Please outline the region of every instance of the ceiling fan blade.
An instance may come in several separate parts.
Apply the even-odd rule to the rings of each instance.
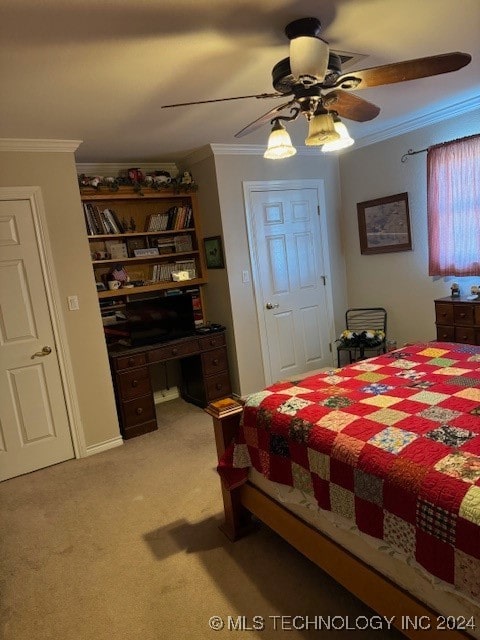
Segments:
[[[296,102],[295,98],[287,103],[285,103],[275,108],[264,114],[254,121],[235,134],[236,138],[242,137],[254,131],[259,128],[266,123],[271,121],[282,111],[287,108],[293,106]]]
[[[471,61],[471,57],[468,53],[454,52],[421,58],[356,71],[340,76],[334,86],[346,89],[361,89],[422,78],[455,71],[467,65]]]
[[[363,122],[374,119],[380,112],[380,108],[372,103],[365,100],[352,93],[340,89],[336,89],[325,95],[323,101],[323,106],[328,110],[337,112],[341,116],[354,121]]]
[[[161,106],[161,108],[168,108],[193,105],[219,102],[252,98],[260,99],[269,98],[285,97],[285,93],[265,93],[261,94],[241,96],[206,100],[190,102],[182,103],[170,104]]]

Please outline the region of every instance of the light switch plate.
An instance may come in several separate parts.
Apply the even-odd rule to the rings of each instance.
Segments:
[[[68,296],[68,306],[71,311],[79,310],[79,303],[78,296],[74,295],[70,296]]]

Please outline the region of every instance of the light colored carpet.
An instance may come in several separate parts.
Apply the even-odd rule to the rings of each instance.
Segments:
[[[245,616],[246,627],[253,626],[252,615],[266,618],[263,640],[287,634],[286,638],[329,637],[341,640],[397,639],[401,636],[395,631],[280,631],[269,616],[287,615],[310,616],[372,616],[370,611],[266,527],[233,545],[218,531],[222,510],[211,420],[202,410],[178,399],[159,406],[159,431],[127,441],[122,447],[81,460],[73,460],[0,484],[1,637],[5,640],[112,640],[209,639],[258,637],[259,631],[209,630],[209,617],[219,615],[228,624],[228,616]]]

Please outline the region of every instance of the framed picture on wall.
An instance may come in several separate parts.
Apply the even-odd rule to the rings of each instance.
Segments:
[[[408,193],[399,194],[363,202],[357,204],[357,211],[361,254],[374,254],[412,250],[412,246],[409,214]]]
[[[212,237],[204,238],[205,255],[206,259],[206,265],[208,269],[213,269],[217,268],[220,269],[225,267],[221,236],[214,236]]]

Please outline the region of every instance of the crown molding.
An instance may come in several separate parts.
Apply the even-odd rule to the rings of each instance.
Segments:
[[[188,155],[182,162],[185,164],[194,164],[211,157],[226,155],[234,155],[263,156],[267,145],[252,145],[236,144],[232,145],[224,144],[211,144],[203,147]],[[326,158],[329,154],[323,154],[319,147],[309,146],[297,146],[297,156],[307,156],[321,158]]]
[[[447,119],[465,114],[476,109],[480,108],[480,96],[476,96],[450,106],[441,108],[413,118],[404,122],[385,129],[379,132],[360,138],[356,138],[355,145],[351,148],[352,150],[380,142],[431,125],[436,124]]]
[[[32,139],[0,138],[0,151],[29,152],[75,152],[82,143],[82,140],[39,139]]]
[[[144,173],[148,173],[156,171],[167,171],[170,175],[174,177],[178,175],[178,168],[176,164],[172,162],[141,163],[133,161],[132,162],[114,163],[76,163],[76,166],[78,174],[84,174],[90,176],[108,176],[115,177],[126,172],[133,167],[140,169]]]

